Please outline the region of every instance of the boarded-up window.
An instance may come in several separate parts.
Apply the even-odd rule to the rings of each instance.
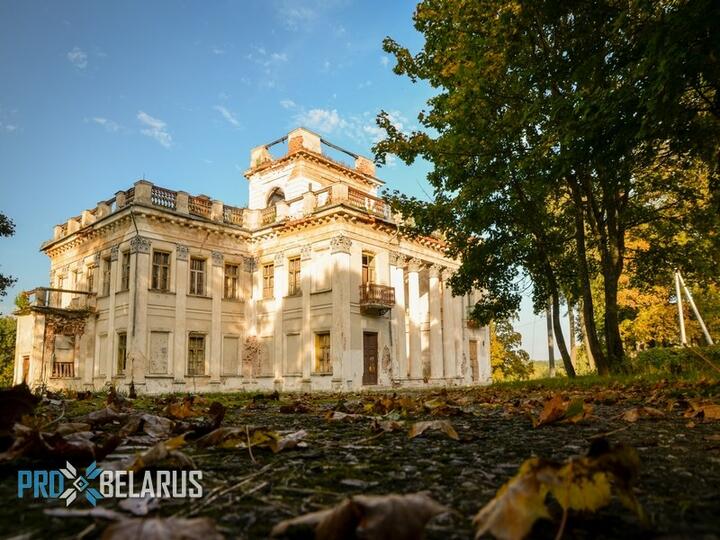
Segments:
[[[238,375],[239,369],[239,337],[225,336],[223,339],[223,347],[222,370],[224,375]]]
[[[195,258],[191,258],[190,273],[190,284],[189,293],[192,295],[205,296],[205,271],[206,263],[205,259]]]
[[[102,291],[102,295],[106,296],[110,294],[111,276],[111,260],[108,256],[108,258],[103,259],[103,272]]]
[[[301,261],[300,257],[293,257],[288,260],[288,295],[291,296],[299,295],[301,292]]]
[[[259,358],[259,375],[270,376],[274,374],[274,356],[273,337],[263,337],[260,339]]]
[[[126,369],[127,359],[127,332],[119,332],[118,335],[117,358],[117,374],[124,374]]]
[[[167,374],[168,370],[168,358],[169,354],[168,350],[169,346],[169,332],[164,332],[154,331],[150,333],[150,373],[155,374]]]
[[[362,252],[362,272],[361,276],[363,285],[376,282],[375,273],[375,254],[367,252]]]
[[[120,290],[124,291],[129,289],[130,277],[130,252],[123,252],[121,261],[121,279]]]
[[[106,372],[108,349],[107,345],[108,343],[108,338],[107,334],[103,334],[98,337],[98,351],[96,357],[96,362],[98,367],[97,372],[99,376],[105,376]]]
[[[300,334],[288,334],[286,337],[286,374],[302,374]]]
[[[263,298],[274,298],[274,264],[270,263],[262,266],[263,274]]]
[[[239,265],[235,264],[225,264],[224,271],[224,298],[234,300],[239,298]]]
[[[330,357],[330,332],[315,333],[315,364],[314,369],[315,373],[331,373],[332,369]]]
[[[201,334],[190,334],[188,341],[188,376],[201,376],[205,374],[205,335]]]
[[[327,290],[331,287],[332,259],[329,250],[317,252],[314,258],[314,273],[313,271],[314,287],[315,291]]]
[[[159,251],[153,251],[152,277],[151,288],[155,290],[164,291],[169,291],[169,285],[170,259],[170,253]]]

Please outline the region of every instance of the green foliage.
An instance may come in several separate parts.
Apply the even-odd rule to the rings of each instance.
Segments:
[[[698,351],[720,369],[720,346],[716,345],[711,347],[696,348],[692,349],[676,347],[670,348],[654,348],[639,352],[631,361],[629,367],[632,373],[648,375],[696,376],[705,374],[717,377],[720,373],[714,369],[698,355]]]
[[[13,235],[15,231],[15,226],[13,221],[2,213],[0,213],[0,237],[8,237]],[[16,278],[2,274],[0,274],[0,297],[5,296],[6,294],[6,290],[16,282]]]
[[[522,335],[515,331],[510,321],[506,320],[493,321],[490,326],[491,352],[491,364],[493,381],[514,380],[527,380],[533,375],[534,367],[528,353],[521,348]]]
[[[589,345],[601,374],[620,367],[624,354],[620,331],[618,284],[626,262],[626,241],[630,230],[645,227],[643,235],[654,240],[637,251],[636,263],[653,262],[636,274],[646,280],[678,250],[656,247],[683,244],[685,253],[703,253],[717,221],[711,202],[718,189],[717,160],[720,137],[706,135],[720,133],[717,59],[720,53],[712,22],[720,18],[718,2],[562,2],[555,0],[506,1],[423,0],[415,12],[415,27],[425,37],[423,49],[415,55],[388,37],[383,48],[396,57],[395,73],[427,82],[438,91],[418,118],[424,130],[405,134],[393,124],[391,116],[381,112],[377,122],[388,134],[374,148],[379,163],[392,153],[409,163],[420,156],[434,164],[428,178],[434,189],[434,200],[430,203],[395,193],[390,198],[396,208],[411,219],[410,233],[427,234],[436,229],[446,234],[450,254],[464,261],[451,286],[460,294],[477,287],[487,293],[474,311],[479,322],[508,318],[517,309],[522,291],[520,277],[532,280],[534,306],[539,312],[551,297],[555,311],[561,294],[575,302],[582,296]],[[685,264],[700,266],[702,257],[684,257]],[[602,303],[603,321],[596,320],[594,303]],[[590,293],[593,280],[599,279],[599,296]]]
[[[16,330],[16,319],[11,316],[0,317],[0,387],[12,386],[13,377],[15,354]]]

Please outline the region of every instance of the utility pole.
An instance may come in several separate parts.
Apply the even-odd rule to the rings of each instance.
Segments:
[[[677,305],[678,309],[680,332],[680,336],[681,346],[686,346],[687,344],[682,300],[680,280],[680,275],[679,271],[675,271],[675,282]]]
[[[554,347],[554,336],[552,322],[552,315],[551,304],[552,303],[548,302],[546,309],[547,332],[548,342],[548,354],[549,376],[554,378],[555,374]]]
[[[693,298],[682,277],[679,271],[677,271],[676,276],[682,286],[692,310],[700,325],[708,345],[713,345],[714,343],[695,303]],[[681,321],[681,330],[684,339],[684,325]]]

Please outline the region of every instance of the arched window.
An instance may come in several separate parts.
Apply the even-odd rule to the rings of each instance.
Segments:
[[[283,191],[279,188],[273,189],[268,197],[266,206],[269,207],[276,205],[278,202],[286,200]]]

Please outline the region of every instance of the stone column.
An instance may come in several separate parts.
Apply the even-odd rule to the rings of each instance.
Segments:
[[[333,375],[332,382],[334,389],[341,389],[343,385],[343,369],[351,360],[351,355],[350,284],[350,265],[352,241],[341,234],[331,239],[332,275],[332,315],[333,321],[331,331],[331,359]]]
[[[310,295],[312,283],[312,246],[308,244],[302,247],[301,252],[301,278],[302,300],[302,326],[301,330],[302,364],[302,380],[301,387],[302,391],[311,391],[311,379],[313,356],[313,335],[311,325],[311,308]]]
[[[409,333],[409,367],[410,379],[414,380],[418,380],[422,379],[423,374],[421,342],[421,330],[422,318],[420,296],[419,273],[423,263],[418,259],[412,258],[408,264],[408,294],[409,320],[410,324]]]
[[[444,375],[442,326],[441,317],[441,302],[440,277],[441,267],[438,265],[431,265],[429,272],[429,305],[430,327],[430,358],[431,378],[433,383],[437,384],[441,383]]]
[[[222,355],[222,319],[223,273],[223,269],[224,258],[221,252],[213,251],[211,255],[212,267],[209,283],[212,298],[211,303],[211,325],[210,348],[209,374],[211,384],[220,384],[220,378]]]
[[[390,260],[390,274],[391,284],[395,290],[395,305],[392,312],[392,328],[394,343],[393,379],[398,380],[406,380],[408,376],[408,359],[406,343],[406,332],[405,321],[406,311],[404,277],[404,268],[406,261],[406,257],[396,253],[391,253]]]
[[[283,326],[284,310],[284,298],[287,293],[287,277],[285,274],[285,258],[283,252],[280,252],[275,255],[274,264],[274,349],[274,370],[275,384],[277,389],[282,384],[284,372],[284,343],[285,339]]]
[[[113,377],[116,373],[116,364],[115,360],[116,346],[115,313],[115,307],[116,301],[115,292],[117,287],[118,275],[118,261],[119,245],[111,247],[110,256],[111,263],[110,268],[110,280],[108,304],[108,328],[107,351],[105,352],[106,370],[106,382],[110,383]]]
[[[446,380],[450,381],[456,376],[457,370],[455,343],[455,336],[458,332],[458,325],[455,321],[454,301],[449,283],[449,279],[452,275],[452,271],[448,269],[444,269],[442,276],[444,288],[443,295],[442,328],[443,346],[444,372]]]
[[[150,257],[151,245],[149,239],[136,235],[130,242],[130,250],[134,260],[131,264],[128,317],[132,335],[128,345],[131,352],[129,356],[131,361],[132,379],[136,385],[144,385],[146,372],[149,365],[147,351],[148,327],[147,329],[150,268]]]
[[[453,299],[453,318],[455,325],[456,331],[454,336],[456,376],[456,380],[460,382],[465,380],[467,368],[467,360],[464,355],[464,349],[463,342],[465,341],[466,329],[466,323],[464,311],[463,296],[455,296]]]
[[[257,339],[256,307],[257,295],[255,287],[255,277],[258,264],[254,257],[244,257],[243,269],[245,276],[244,288],[245,306],[245,341],[247,342],[250,338]],[[248,383],[254,378],[255,374],[250,363],[252,359],[246,358],[245,344],[243,344],[242,363],[241,371],[243,379],[243,383]]]
[[[189,281],[188,264],[188,247],[184,245],[178,244],[175,249],[176,257],[174,273],[175,287],[175,325],[173,341],[174,341],[174,350],[172,366],[173,381],[176,386],[175,390],[181,390],[185,383],[187,344],[186,340],[187,336],[186,323],[187,294]]]

